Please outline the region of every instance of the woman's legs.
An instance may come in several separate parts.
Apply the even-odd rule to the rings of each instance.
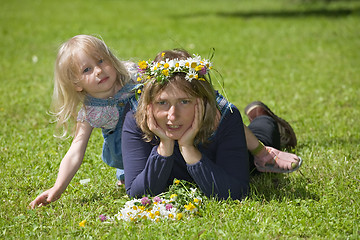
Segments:
[[[259,101],[255,101],[247,105],[245,109],[245,113],[250,121],[251,122],[253,121],[260,116],[268,116],[275,120],[278,126],[278,131],[280,135],[280,148],[277,149],[284,148],[295,147],[297,144],[297,139],[294,131],[289,123],[283,119],[279,117],[270,110],[270,108],[263,103]]]
[[[275,148],[280,149],[280,135],[277,123],[274,119],[269,116],[263,115],[261,115],[254,119],[248,126],[248,127],[252,132],[265,146],[269,146]]]
[[[246,136],[248,148],[253,154],[249,153],[250,167],[250,172],[254,172],[255,169],[262,172],[267,172],[288,173],[297,170],[302,163],[300,158],[294,154],[284,152],[277,150],[283,147],[293,147],[297,144],[296,136],[290,125],[284,120],[275,115],[266,105],[260,102],[253,102],[246,107],[245,111],[250,121],[249,128],[245,127]],[[256,142],[258,138],[266,147],[265,148],[260,144]]]
[[[279,149],[280,147],[280,135],[279,133],[277,124],[275,120],[268,116],[260,116],[256,118],[249,124],[248,128],[250,131],[245,130],[247,133],[247,140],[249,143],[251,131],[253,133],[255,137],[259,140],[266,146],[268,146]],[[249,160],[250,172],[254,173],[258,172],[254,163],[254,156],[249,151]],[[255,144],[259,144],[257,140]],[[257,145],[256,145],[253,149],[257,147]]]

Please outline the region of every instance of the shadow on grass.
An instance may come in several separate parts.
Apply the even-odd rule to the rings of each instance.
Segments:
[[[89,192],[85,195],[83,195],[77,198],[77,203],[83,205],[87,205],[91,202],[107,202],[108,200],[117,199],[121,199],[127,196],[126,192],[124,187],[113,187],[115,188],[104,189],[103,191],[95,192]]]
[[[214,15],[221,17],[228,18],[241,18],[245,19],[256,18],[293,18],[316,17],[325,17],[332,18],[345,17],[351,15],[355,15],[360,16],[360,7],[350,8],[346,8],[342,7],[344,8],[330,9],[325,8],[317,9],[290,10],[265,10],[241,11],[229,12],[221,11],[213,13],[211,12],[202,13],[196,12],[188,14],[178,15],[174,16],[177,18],[187,18],[203,16]]]
[[[306,187],[310,180],[301,174],[301,172],[291,173],[294,174],[300,174],[301,177],[294,179],[290,180],[286,174],[262,173],[251,177],[251,198],[259,200],[263,200],[267,201],[276,200],[281,201],[285,198],[294,200],[299,199],[305,200],[309,199],[317,201],[321,198],[316,194],[309,191]]]
[[[240,12],[242,11],[234,12],[219,12],[215,14],[221,17],[227,17],[250,18],[254,18],[258,17],[265,18],[291,18],[314,17],[312,16],[319,17],[327,17],[331,18],[342,17],[352,15],[360,15],[360,8],[348,9],[350,8],[342,8],[340,9],[320,9],[298,10],[293,10],[271,11],[252,11],[246,12],[248,11]]]

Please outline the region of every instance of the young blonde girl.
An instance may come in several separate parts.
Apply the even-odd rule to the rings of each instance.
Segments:
[[[137,69],[136,65],[129,62],[120,62],[103,41],[96,37],[87,35],[79,35],[73,37],[61,45],[56,61],[54,78],[55,82],[53,98],[54,112],[57,122],[57,128],[64,129],[60,137],[65,137],[69,132],[69,125],[75,121],[74,137],[71,145],[60,165],[57,179],[53,187],[40,194],[30,205],[32,208],[45,205],[60,198],[82,163],[86,149],[88,141],[94,128],[101,128],[104,136],[104,142],[102,155],[103,161],[112,167],[118,168],[117,175],[120,181],[124,180],[121,150],[121,131],[124,114],[130,109],[135,108],[136,100],[132,91],[136,77]]]

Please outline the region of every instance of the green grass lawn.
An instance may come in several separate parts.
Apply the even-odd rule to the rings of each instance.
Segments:
[[[53,1],[36,0],[30,1],[13,0],[2,2],[0,9],[0,71],[3,75],[0,79],[0,180],[0,239],[201,239],[360,239],[360,234],[360,49],[360,1],[251,0],[165,1],[124,0],[90,1],[73,0]],[[254,100],[264,101],[276,113],[290,122],[297,134],[298,146],[292,151],[301,156],[304,162],[300,172],[285,175],[265,174],[252,179],[250,196],[244,201],[207,201],[203,216],[179,221],[104,224],[97,219],[100,214],[113,215],[119,211],[125,199],[125,190],[116,188],[115,171],[101,161],[102,136],[100,131],[96,131],[91,138],[83,164],[61,199],[47,207],[30,211],[28,204],[40,193],[54,184],[60,162],[70,145],[71,139],[65,141],[54,138],[54,125],[47,113],[51,104],[53,67],[58,47],[62,42],[77,34],[99,34],[121,59],[139,60],[153,58],[158,51],[178,47],[207,56],[215,48],[214,66],[222,74],[228,99],[241,109]],[[80,185],[80,179],[91,178],[90,184]],[[83,229],[78,225],[85,218],[87,222]]]

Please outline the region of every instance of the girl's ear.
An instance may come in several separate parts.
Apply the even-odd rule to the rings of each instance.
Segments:
[[[77,84],[75,82],[74,84],[75,89],[78,93],[79,92],[83,91],[83,88]]]
[[[79,92],[83,91],[83,88],[79,86],[76,86],[75,84],[75,89],[78,93]]]

